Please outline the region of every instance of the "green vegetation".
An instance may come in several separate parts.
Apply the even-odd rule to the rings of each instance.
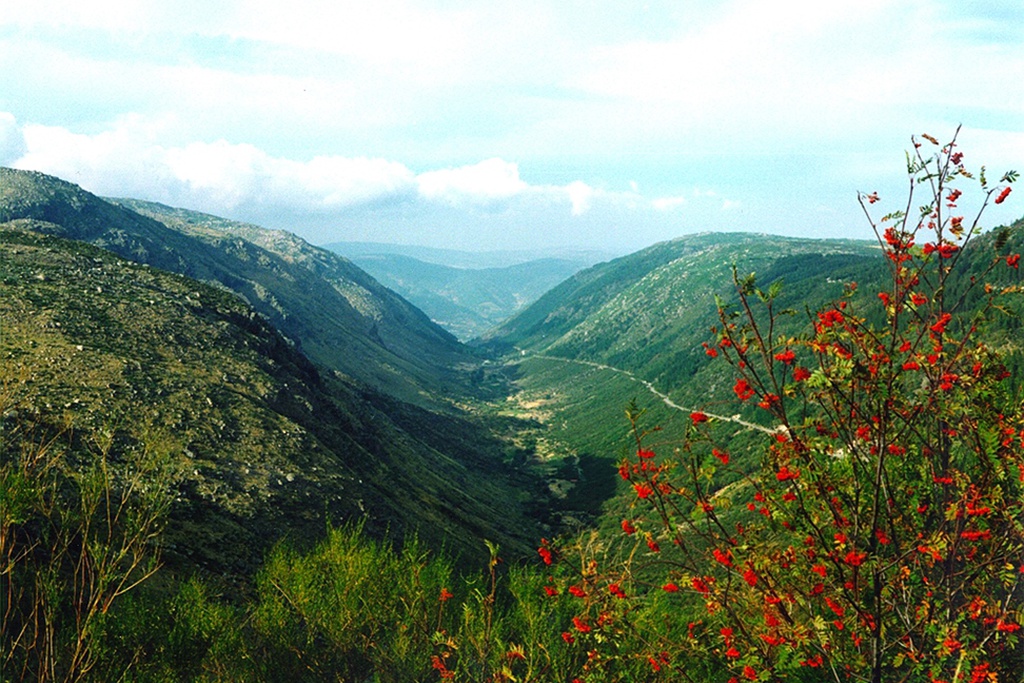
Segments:
[[[570,594],[550,595],[543,588],[550,585],[543,571],[517,566],[506,567],[496,551],[479,571],[459,572],[449,560],[431,554],[413,538],[397,549],[371,540],[357,527],[331,528],[322,542],[302,554],[285,544],[275,549],[257,576],[252,593],[244,600],[226,600],[208,582],[193,578],[167,588],[148,584],[117,602],[96,633],[95,665],[88,680],[149,682],[178,680],[291,682],[332,680],[401,683],[412,681],[566,681],[591,667],[586,652],[570,646],[561,629],[572,621],[574,598]],[[587,678],[593,681],[642,680],[649,664],[637,655],[643,642],[624,633],[620,659],[603,667],[608,674]]]
[[[655,445],[661,434],[634,405],[628,411],[635,447],[618,465],[628,491],[619,529],[600,534],[609,544],[616,537],[633,551],[594,559],[556,587],[574,591],[580,602],[573,623],[595,658],[615,657],[617,633],[652,606],[671,594],[699,615],[662,612],[677,632],[646,629],[651,678],[687,679],[694,655],[718,662],[720,680],[967,681],[1018,680],[1024,664],[1024,456],[1024,403],[997,347],[1019,353],[1000,328],[1021,310],[1020,241],[1003,228],[984,238],[967,230],[957,202],[975,177],[962,166],[957,148],[925,136],[935,149],[908,154],[911,206],[924,202],[919,214],[892,213],[872,223],[885,258],[884,279],[848,284],[841,295],[803,317],[783,305],[783,287],[740,273],[733,274],[735,302],[720,300],[708,356],[731,369],[735,399],[764,414],[773,428],[761,436],[754,462],[739,463],[733,446],[716,427],[725,419],[694,408],[682,440]],[[981,171],[978,219],[990,199],[1003,202],[1018,174],[1009,171],[992,187]],[[582,556],[578,541],[544,546],[545,555]],[[859,196],[869,221],[878,195]]]
[[[709,328],[754,290],[735,289],[733,266],[758,273],[775,313],[750,319],[751,329],[770,321],[773,339],[798,339],[815,319],[810,312],[842,296],[858,310],[879,309],[876,294],[887,273],[880,244],[731,234],[687,236],[578,273],[503,325],[471,352],[352,264],[287,234],[131,199],[108,203],[54,178],[3,169],[0,173],[0,558],[0,662],[5,680],[534,681],[720,680],[732,659],[721,646],[690,647],[690,640],[714,622],[700,591],[684,583],[699,573],[657,548],[681,539],[677,529],[629,531],[625,522],[640,520],[636,479],[627,480],[618,466],[643,448],[689,460],[677,472],[691,477],[677,487],[716,502],[724,526],[749,525],[760,514],[745,507],[757,491],[751,474],[763,465],[765,432],[777,429],[779,415],[736,400],[735,371],[722,363]],[[1020,222],[1008,233],[976,236],[941,289],[957,313],[986,312],[981,340],[1000,355],[1012,401],[1020,402],[1019,271],[1007,266],[989,274],[992,253],[1024,252]],[[659,429],[637,440],[622,412],[629,405]],[[692,444],[696,422],[704,439],[732,454],[728,467]],[[993,308],[971,277],[1007,291]],[[681,527],[702,518],[692,504],[674,511]],[[793,680],[819,680],[792,662],[781,662]],[[865,314],[865,326],[886,324],[885,309]],[[997,662],[1017,661],[1011,638],[1009,647]]]
[[[772,427],[763,411],[736,404],[731,370],[707,355],[710,328],[718,323],[716,294],[726,306],[736,303],[732,274],[733,264],[743,273],[757,272],[759,283],[782,283],[778,309],[792,312],[780,319],[778,333],[793,335],[810,324],[807,313],[841,295],[846,284],[859,283],[858,302],[872,297],[887,273],[878,243],[795,239],[763,235],[727,234],[685,236],[583,271],[543,296],[538,302],[491,333],[485,345],[515,367],[516,398],[510,405],[543,405],[544,437],[560,445],[564,453],[590,453],[604,459],[610,469],[630,445],[625,424],[613,419],[632,398],[661,429],[655,443],[665,448],[681,441],[692,409]],[[1012,295],[1003,309],[990,312],[985,335],[1001,353],[1016,382],[1021,372],[1020,317],[1014,314]],[[986,267],[999,230],[977,236],[950,281],[949,289],[961,288]],[[720,421],[717,427],[730,448],[744,458],[756,441],[756,432],[737,422]],[[1024,220],[1011,226],[1004,249],[1024,251]],[[994,285],[1010,285],[1016,271],[993,274]],[[972,311],[980,304],[976,289],[960,307]],[[664,395],[678,407],[665,404]]]
[[[6,391],[0,398],[0,414],[5,415],[0,451],[0,670],[12,680],[87,680],[109,647],[104,634],[116,604],[157,572],[162,524],[180,474],[170,443],[148,432],[140,436],[121,430],[74,432],[69,427],[9,414],[17,404]]]
[[[544,400],[551,437],[574,451],[604,457],[608,468],[621,457],[628,442],[625,424],[608,418],[619,414],[632,398],[663,428],[658,441],[668,443],[680,439],[692,408],[731,416],[736,413],[728,370],[712,362],[703,346],[716,319],[716,294],[729,295],[734,264],[784,283],[785,304],[797,310],[818,305],[841,293],[844,282],[881,268],[878,245],[864,242],[804,240],[745,234],[702,235],[686,236],[583,271],[543,296],[537,303],[490,334],[485,347],[506,354],[507,362],[518,364],[517,384],[524,402]],[[738,452],[750,441],[751,431],[734,422],[732,432]],[[743,420],[760,420],[754,411],[740,410]],[[804,316],[794,316],[790,323],[797,328]]]

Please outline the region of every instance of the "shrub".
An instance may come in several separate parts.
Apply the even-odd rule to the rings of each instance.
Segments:
[[[42,681],[79,681],[89,676],[104,649],[103,636],[112,611],[127,595],[153,576],[159,565],[158,538],[171,497],[171,486],[176,477],[168,443],[148,435],[143,440],[119,430],[78,434],[67,424],[55,425],[23,416],[6,420],[0,444],[0,593],[2,600],[0,619],[0,667],[7,676]],[[6,415],[14,403],[0,398],[0,415]]]
[[[628,656],[648,658],[652,675],[689,676],[695,659],[714,662],[729,681],[790,679],[978,681],[1011,678],[1023,668],[1019,639],[1024,610],[1024,412],[997,354],[981,341],[978,330],[1020,287],[990,284],[999,272],[1017,273],[1019,254],[1004,254],[1005,235],[992,240],[995,252],[982,272],[957,280],[966,247],[977,238],[986,205],[1005,201],[1018,174],[1009,172],[994,186],[966,169],[955,138],[944,146],[927,135],[908,157],[910,192],[905,207],[873,220],[877,193],[859,195],[889,265],[888,286],[865,297],[851,284],[842,299],[809,314],[805,334],[780,335],[778,321],[794,311],[777,310],[779,283],[762,290],[754,276],[734,275],[737,305],[720,304],[712,354],[734,367],[736,400],[757,406],[772,422],[757,470],[742,472],[709,427],[718,419],[695,409],[687,439],[668,453],[654,451],[640,411],[629,410],[637,453],[620,464],[620,475],[634,487],[634,505],[622,528],[629,554],[592,559],[577,573],[580,589],[575,619],[593,625],[588,643],[601,656],[621,657],[620,633],[643,628],[647,647]],[[966,182],[979,182],[981,204],[973,221],[959,215]],[[646,626],[639,615],[660,614],[665,625]],[[721,488],[722,472],[731,472],[737,483]],[[968,310],[963,304],[972,296],[982,304]],[[564,555],[585,557],[578,544]]]

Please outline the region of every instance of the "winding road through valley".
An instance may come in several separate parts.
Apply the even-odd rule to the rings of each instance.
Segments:
[[[643,386],[651,393],[660,399],[670,408],[689,414],[698,409],[681,406],[676,403],[667,395],[659,391],[652,383],[637,376],[629,371],[596,362],[566,358],[541,354],[525,353],[521,358],[530,358],[581,365],[622,375]],[[729,416],[717,415],[704,410],[700,410],[711,418],[738,424],[746,428],[770,434],[775,433],[772,429],[743,420],[737,415]]]

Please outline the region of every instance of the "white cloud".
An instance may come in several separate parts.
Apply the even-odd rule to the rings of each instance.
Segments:
[[[509,198],[526,190],[528,186],[520,177],[517,164],[497,158],[493,158],[472,165],[426,172],[419,174],[416,179],[420,195],[428,199],[443,201],[453,206],[466,202],[484,203]]]
[[[27,149],[25,140],[14,116],[7,112],[0,112],[0,165],[6,165],[15,161],[24,155]]]
[[[164,162],[165,149],[148,141],[151,137],[159,134],[160,124],[129,115],[119,120],[113,128],[91,135],[76,133],[61,127],[26,124],[21,129],[26,142],[25,154],[11,164],[16,167],[46,172],[78,184],[96,193],[146,196],[156,187],[162,187],[165,194],[174,190],[177,181]]]
[[[938,8],[938,3],[843,0],[818,4],[749,2],[744,0],[710,4],[691,21],[677,23],[668,35],[587,45],[587,57],[565,83],[597,97],[609,110],[594,119],[573,111],[580,138],[612,137],[602,131],[607,122],[621,118],[619,139],[628,149],[655,138],[661,145],[699,156],[786,153],[861,151],[866,144],[879,144],[879,131],[893,131],[905,136],[938,113],[945,128],[988,110],[1009,121],[1024,115],[1024,91],[1008,85],[1024,79],[1024,57],[1019,40],[1000,43],[974,40],[963,35],[964,24],[976,10],[961,5]],[[623,123],[631,116],[636,125],[626,130]]]
[[[218,141],[214,143],[193,143],[182,148],[168,150],[165,160],[174,177],[186,184],[193,196],[201,198],[206,205],[214,204],[227,209],[248,205],[267,205],[313,212],[346,208],[402,196],[410,191],[413,175],[403,164],[379,159],[332,157],[323,156],[304,162],[273,157],[251,145]]]
[[[568,185],[566,189],[572,208],[572,215],[577,216],[584,214],[591,208],[591,204],[595,195],[595,191],[586,184],[580,181],[574,181]]]
[[[174,177],[182,181],[194,192],[230,209],[253,198],[259,188],[261,178],[266,178],[268,157],[250,144],[232,145],[223,140],[211,144],[194,143],[182,148],[168,150],[163,160]]]
[[[687,202],[687,198],[680,196],[671,196],[669,197],[664,197],[653,200],[652,205],[655,209],[662,211],[669,211],[685,205]]]
[[[416,167],[442,168],[459,159],[575,159],[594,167],[638,150],[699,156],[754,153],[858,150],[881,128],[899,132],[900,140],[925,116],[941,116],[943,126],[967,107],[996,110],[1006,122],[1024,115],[1024,89],[1008,86],[1024,79],[1024,55],[1017,40],[989,38],[994,32],[1013,35],[1014,19],[992,19],[993,9],[938,1],[844,0],[817,4],[740,0],[623,8],[620,3],[599,0],[584,14],[571,5],[539,0],[517,2],[402,0],[370,2],[320,0],[225,2],[138,0],[41,0],[12,3],[0,13],[0,25],[58,27],[55,33],[24,31],[0,38],[0,59],[20,66],[0,81],[12,101],[33,99],[31,90],[52,91],[36,109],[87,111],[92,96],[104,111],[179,112],[183,133],[177,144],[198,139],[248,141],[285,156],[325,153],[399,158]]]
[[[400,163],[379,159],[319,156],[305,162],[276,157],[250,144],[232,144],[222,140],[211,143],[195,142],[179,147],[166,148],[157,143],[162,125],[134,117],[124,117],[111,129],[92,135],[74,133],[59,126],[24,125],[25,153],[13,162],[17,167],[42,171],[78,183],[90,191],[104,195],[127,196],[177,203],[186,207],[230,214],[237,207],[269,206],[303,212],[329,211],[402,197],[415,191],[413,172]]]
[[[23,147],[11,150],[15,166],[49,173],[79,184],[96,194],[149,199],[232,217],[252,215],[333,215],[340,218],[352,210],[371,210],[384,205],[407,204],[411,211],[432,211],[431,206],[466,212],[500,205],[515,211],[542,211],[565,216],[582,216],[599,204],[603,210],[643,211],[645,207],[664,208],[679,201],[671,198],[649,202],[635,189],[620,193],[598,189],[578,179],[564,185],[530,184],[520,176],[519,164],[495,157],[473,164],[414,173],[403,163],[386,159],[321,155],[305,161],[275,156],[249,143],[236,144],[221,140],[165,147],[157,142],[173,121],[151,121],[139,116],[121,117],[112,128],[91,135],[73,132],[62,127],[31,124],[19,128],[12,115],[0,113],[0,129],[5,137],[26,142]]]
[[[415,66],[417,70],[440,69],[462,55],[461,49],[469,33],[468,14],[452,11],[442,12],[418,7],[416,3],[385,0],[370,2],[340,2],[336,0],[305,0],[295,3],[281,3],[274,0],[257,0],[234,5],[237,13],[227,30],[233,34],[248,38],[341,55],[378,65],[398,64]]]
[[[735,2],[726,4],[726,11],[707,11],[697,25],[682,26],[674,38],[658,41],[641,40],[591,47],[592,67],[581,73],[577,85],[599,94],[646,102],[668,102],[689,107],[690,114],[702,117],[742,103],[748,108],[756,98],[767,97],[772,104],[783,104],[795,87],[833,88],[834,84],[829,78],[818,78],[808,82],[801,78],[813,72],[844,66],[852,56],[850,51],[841,51],[827,45],[839,35],[863,30],[884,0],[868,2],[857,0],[814,4],[791,3]],[[817,58],[805,62],[800,58],[813,51]],[[808,102],[790,102],[793,110]]]
[[[472,61],[466,53],[474,36],[479,34],[477,11],[437,7],[412,0],[376,0],[372,2],[354,2],[350,0],[296,0],[287,4],[271,0],[225,0],[212,3],[202,0],[178,0],[172,3],[157,0],[35,0],[11,3],[0,12],[0,26],[12,26],[24,31],[101,31],[116,39],[141,42],[154,39],[174,42],[183,37],[252,41],[273,47],[277,57],[284,51],[316,54],[321,58],[341,58],[359,66],[358,70],[379,69],[390,72],[390,76],[445,83],[459,63]]]
[[[108,30],[137,30],[143,22],[143,3],[118,0],[35,0],[31,2],[21,2],[5,3],[4,11],[0,13],[0,24],[28,28],[42,26],[55,28],[78,27],[101,28]]]

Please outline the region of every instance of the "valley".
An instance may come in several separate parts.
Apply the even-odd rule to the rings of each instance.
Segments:
[[[534,256],[528,252],[504,252],[482,253],[420,250],[381,245],[335,243],[328,246],[332,251],[347,256],[386,286],[396,291],[430,316],[433,320],[465,342],[480,336],[531,304],[545,292],[583,268],[603,259],[599,253],[571,252],[564,256]]]
[[[91,515],[112,517],[112,507],[87,508],[90,477],[97,472],[116,504],[153,505],[162,525],[143,542],[160,576],[108,626],[95,626],[95,656],[132,670],[128,649],[101,653],[101,642],[138,642],[140,630],[162,641],[136,646],[153,662],[139,680],[173,678],[180,647],[196,647],[205,676],[223,666],[236,678],[319,680],[343,670],[353,680],[418,680],[462,649],[465,673],[477,665],[508,672],[523,647],[548,668],[533,681],[584,668],[587,652],[564,647],[585,634],[572,595],[604,610],[596,591],[619,597],[619,580],[653,596],[661,546],[686,543],[651,526],[634,536],[647,495],[700,492],[681,513],[695,530],[701,513],[721,508],[721,527],[757,525],[758,472],[766,443],[784,444],[795,431],[764,405],[744,401],[735,381],[748,365],[723,362],[722,336],[754,295],[774,307],[752,320],[769,326],[772,351],[797,343],[835,301],[869,311],[859,324],[881,327],[887,313],[873,308],[891,275],[882,243],[731,233],[691,234],[603,262],[591,254],[488,265],[465,254],[389,253],[377,246],[318,248],[289,233],[136,199],[101,199],[68,182],[38,173],[0,169],[0,423],[3,475],[15,512],[4,518],[2,553],[39,534],[39,528],[92,528]],[[942,289],[962,317],[984,311],[983,344],[1000,350],[999,369],[1017,397],[1024,379],[1019,276],[1011,255],[1024,249],[1023,221],[976,236]],[[124,531],[108,523],[105,537],[52,535],[53,551],[6,555],[5,589],[51,565],[55,577],[86,571],[67,560],[76,548],[111,546]],[[637,481],[656,452],[692,457],[692,482],[664,491]],[[808,419],[817,409],[792,385],[772,400]],[[643,557],[633,573],[595,584],[599,562],[614,563]],[[534,639],[490,649],[492,619]],[[11,603],[27,624],[43,594],[26,592]],[[160,626],[147,614],[146,604],[179,611],[181,618]],[[553,553],[579,554],[580,568],[548,568]],[[630,657],[608,670],[637,673],[647,655]],[[658,599],[628,618],[662,620]],[[340,611],[364,626],[338,629],[330,625]],[[576,633],[543,630],[547,620],[576,624]],[[985,293],[1006,293],[1000,307],[985,308]],[[64,627],[86,639],[86,626],[69,618]],[[191,621],[209,618],[220,625],[207,632]],[[349,583],[374,596],[350,600]],[[445,611],[453,596],[464,614]],[[700,580],[690,567],[676,579]],[[416,258],[450,258],[450,266]],[[693,620],[700,599],[685,606]],[[388,615],[366,608],[388,604]]]
[[[126,198],[106,202],[56,178],[4,169],[0,175],[0,215],[8,241],[50,240],[32,252],[83,249],[67,238],[83,240],[158,272],[157,267],[203,281],[177,305],[182,314],[153,308],[159,320],[206,308],[230,293],[268,340],[251,347],[275,349],[289,359],[268,362],[298,374],[253,391],[308,441],[238,451],[235,439],[261,439],[262,429],[242,426],[213,396],[238,394],[236,376],[252,377],[253,371],[218,372],[203,353],[226,351],[194,331],[141,338],[133,322],[146,318],[123,303],[140,297],[103,280],[41,290],[37,280],[18,305],[66,318],[78,333],[67,342],[98,350],[110,347],[106,334],[123,340],[105,363],[149,370],[117,371],[128,400],[105,406],[70,389],[78,375],[64,375],[62,389],[40,353],[17,371],[36,374],[37,402],[71,396],[70,413],[95,423],[104,411],[155,421],[184,435],[184,448],[198,464],[195,491],[221,491],[231,528],[264,537],[264,544],[239,543],[257,553],[219,563],[203,548],[209,566],[248,564],[298,520],[311,540],[324,521],[367,517],[371,533],[418,531],[450,549],[480,555],[480,538],[499,539],[510,553],[521,556],[564,515],[597,519],[616,495],[611,474],[630,443],[622,408],[635,401],[660,428],[659,440],[669,445],[683,437],[692,411],[707,412],[742,452],[753,433],[772,433],[775,427],[745,407],[736,412],[728,371],[705,352],[718,305],[727,305],[735,263],[768,282],[783,282],[782,305],[792,308],[783,332],[795,334],[808,310],[835,298],[855,278],[863,284],[883,276],[877,244],[836,240],[799,240],[760,235],[707,233],[684,237],[599,264],[565,260],[539,280],[507,273],[501,277],[529,281],[536,301],[465,345],[346,259],[287,234],[191,211]],[[277,521],[282,532],[266,533],[268,522],[241,522],[263,494],[246,493],[233,471],[263,461],[265,451],[288,460],[291,476],[322,489],[321,476],[340,477],[337,492],[320,491],[313,497],[327,507],[312,516],[297,502],[266,507],[295,510]],[[459,290],[452,273],[490,274],[495,268],[464,268],[517,256],[422,252],[421,258],[446,259],[462,268],[418,262],[419,279]],[[160,367],[145,358],[178,359],[199,353],[193,363],[210,365],[200,372],[181,370],[196,385],[181,395],[159,386]],[[24,319],[8,307],[6,343],[12,349]],[[339,464],[299,465],[295,459],[319,451]],[[381,245],[355,245],[358,258],[380,258]],[[208,423],[233,426],[228,441],[214,439]],[[368,495],[341,493],[363,473]],[[1016,345],[1009,347],[1012,373],[1017,374]],[[545,406],[542,414],[520,408],[529,404]],[[209,507],[217,495],[196,494]],[[528,261],[527,266],[549,268],[544,261]],[[563,281],[541,292],[556,275]],[[7,307],[20,300],[9,291]],[[172,399],[184,408],[167,409]]]
[[[535,355],[530,357],[535,359],[559,362],[578,365],[592,368],[621,375],[640,385],[660,400],[670,409],[684,413],[688,415],[698,409],[691,407],[686,407],[679,405],[672,400],[670,396],[661,392],[649,381],[636,377],[632,372],[600,363],[582,360],[562,358],[555,356]],[[742,420],[738,415],[730,416],[718,415],[710,412],[704,411],[708,416],[720,421],[731,422],[747,429],[760,431],[764,433],[773,433],[773,430],[760,425]]]
[[[179,444],[184,494],[172,508],[170,532],[181,566],[248,575],[278,538],[309,544],[322,535],[325,524],[365,518],[365,529],[377,537],[418,534],[433,547],[478,558],[484,553],[482,537],[500,542],[512,555],[526,555],[546,524],[545,484],[527,469],[510,435],[519,429],[507,420],[489,420],[465,408],[505,386],[501,373],[476,373],[481,360],[413,307],[343,259],[284,234],[148,204],[149,217],[106,202],[57,179],[4,169],[0,176],[0,220],[9,246],[5,256],[6,289],[2,312],[5,382],[26,374],[32,377],[10,401],[50,422],[67,419],[79,430],[121,429],[134,424],[172,433]],[[37,336],[46,329],[61,347],[79,348],[75,365],[65,369]],[[206,316],[225,316],[226,332],[210,333],[199,322]],[[155,297],[167,278],[175,288]]]

